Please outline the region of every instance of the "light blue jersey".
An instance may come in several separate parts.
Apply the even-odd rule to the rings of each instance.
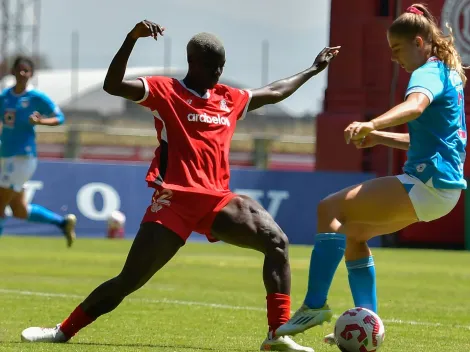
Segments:
[[[48,97],[43,93],[35,89],[28,89],[21,94],[15,94],[12,88],[7,88],[0,96],[0,115],[3,126],[1,137],[0,157],[24,156],[24,155],[36,157],[36,138],[34,125],[30,125],[29,116],[35,112],[47,117],[55,116],[59,119],[60,123],[64,123],[64,116],[59,107]]]
[[[422,182],[435,188],[450,189],[466,189],[467,185],[463,175],[463,163],[465,162],[467,137],[464,102],[464,88],[462,80],[457,72],[449,69],[445,64],[433,56],[428,62],[413,72],[405,96],[417,92],[423,93],[430,99],[431,103],[419,118],[408,123],[410,138],[410,146],[408,152],[408,159],[404,166],[404,172],[419,178]]]

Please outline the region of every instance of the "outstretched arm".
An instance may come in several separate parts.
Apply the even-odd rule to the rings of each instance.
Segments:
[[[310,68],[299,73],[291,77],[274,82],[264,87],[252,90],[252,97],[247,111],[252,111],[265,105],[278,103],[291,95],[311,78],[324,70],[332,59],[338,55],[340,47],[335,47],[333,48],[326,48],[322,50],[315,60],[314,64]]]
[[[156,41],[158,35],[163,35],[164,28],[152,22],[146,20],[137,24],[131,32],[127,36],[118,52],[117,52],[110,65],[104,82],[103,89],[108,93],[112,95],[124,97],[124,98],[135,101],[142,99],[145,93],[145,88],[143,82],[140,80],[124,80],[124,77],[128,61],[131,53],[138,38],[145,37],[153,37]]]

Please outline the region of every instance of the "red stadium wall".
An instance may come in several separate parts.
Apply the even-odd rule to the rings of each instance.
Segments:
[[[391,100],[394,66],[390,59],[390,51],[386,37],[386,30],[392,21],[395,7],[395,0],[386,1],[376,0],[357,0],[353,1],[331,0],[331,9],[330,46],[342,45],[342,52],[329,69],[328,87],[325,93],[324,113],[319,116],[317,122],[317,148],[316,169],[327,171],[351,171],[355,172],[372,171],[381,176],[386,175],[390,169],[394,174],[401,173],[401,168],[406,158],[406,151],[393,150],[393,163],[389,164],[389,150],[381,146],[367,150],[356,150],[354,146],[344,144],[343,130],[351,121],[365,121],[378,115],[387,110],[392,105],[402,101],[409,77],[407,73],[400,69],[397,77],[396,92]],[[419,243],[439,243],[449,245],[464,246],[464,195],[458,205],[448,216],[429,223],[416,224],[402,231],[399,235],[400,242],[404,244]],[[440,22],[443,16],[452,26],[457,34],[462,48],[461,55],[470,58],[470,29],[462,26],[470,20],[464,16],[470,16],[470,0],[427,0],[426,2]],[[470,88],[466,88],[467,126],[470,113]],[[403,0],[401,12],[416,1]],[[470,176],[470,162],[465,164],[465,176]],[[401,132],[406,131],[406,127],[399,127],[394,131]],[[451,12],[443,12],[444,7]]]

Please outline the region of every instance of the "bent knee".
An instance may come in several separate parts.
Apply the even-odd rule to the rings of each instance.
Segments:
[[[347,236],[346,241],[346,246],[349,247],[354,247],[361,246],[365,244],[366,244],[368,239],[363,236],[359,236]]]
[[[269,230],[264,230],[262,234],[265,239],[265,251],[264,249],[265,254],[275,255],[280,257],[287,258],[288,254],[289,241],[287,235],[279,229],[273,229]]]
[[[27,219],[28,217],[28,213],[27,209],[19,208],[12,208],[12,213],[13,217],[20,219]]]
[[[338,218],[339,216],[339,205],[337,201],[332,196],[328,196],[320,201],[317,207],[317,218],[319,219],[323,219]]]

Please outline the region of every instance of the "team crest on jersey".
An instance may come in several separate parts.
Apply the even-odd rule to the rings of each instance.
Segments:
[[[28,107],[30,103],[28,99],[22,99],[20,102],[20,104],[22,108],[26,108]]]
[[[227,108],[227,103],[225,99],[222,99],[220,102],[220,110],[228,112],[230,111],[228,107]]]

